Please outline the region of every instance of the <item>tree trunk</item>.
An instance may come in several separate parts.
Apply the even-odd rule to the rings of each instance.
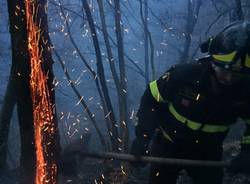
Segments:
[[[144,0],[144,16],[143,13],[143,4],[142,0],[140,0],[140,16],[143,24],[144,36],[144,55],[145,71],[145,84],[147,85],[150,79],[149,78],[149,47],[148,24],[148,0]]]
[[[20,175],[20,183],[35,183],[35,176],[40,177],[35,174],[35,170],[45,166],[36,165],[36,153],[38,146],[36,143],[34,126],[38,125],[35,118],[38,114],[45,117],[47,114],[45,110],[37,112],[36,105],[41,102],[41,96],[45,93],[36,93],[42,81],[34,81],[30,84],[32,73],[34,68],[31,68],[31,65],[34,61],[33,56],[31,52],[33,48],[38,48],[40,59],[38,63],[42,65],[40,67],[44,78],[45,84],[48,90],[46,95],[51,111],[52,116],[50,125],[45,123],[50,120],[44,118],[41,132],[43,141],[41,145],[43,152],[42,154],[46,163],[45,170],[49,170],[49,174],[45,176],[46,179],[53,176],[56,180],[56,162],[59,157],[59,141],[55,105],[54,94],[52,65],[53,61],[50,52],[50,42],[48,32],[48,27],[46,9],[46,1],[32,1],[32,5],[30,1],[12,1],[8,1],[8,8],[10,24],[10,29],[12,49],[12,68],[15,92],[18,92],[16,96],[17,104],[17,109],[20,128],[21,142]],[[39,40],[36,45],[32,45],[31,27],[33,26],[37,28],[35,36],[39,35]],[[31,16],[30,13],[36,13],[35,16]],[[48,183],[54,183],[49,178]],[[26,11],[30,8],[30,11]]]
[[[4,98],[3,104],[1,108],[0,117],[0,172],[8,168],[7,163],[7,152],[8,146],[7,144],[8,140],[9,128],[14,107],[16,103],[16,95],[15,90],[14,75],[12,71],[14,69],[11,69],[11,70],[7,87]]]
[[[51,51],[51,44],[48,31],[47,10],[47,0],[36,0],[34,1],[25,1],[27,27],[28,45],[30,60],[30,88],[32,100],[33,112],[33,118],[35,142],[36,154],[36,183],[43,184],[47,183],[52,184],[56,183],[57,179],[57,166],[60,159],[59,157],[60,151],[59,135],[57,123],[54,84],[53,85],[54,76],[52,68],[53,62]]]
[[[87,0],[82,0],[83,6],[85,10],[90,29],[96,54],[97,65],[97,69],[98,77],[100,80],[101,85],[102,87],[102,91],[104,95],[105,101],[107,108],[108,112],[107,110],[108,115],[107,118],[109,118],[111,123],[111,129],[108,131],[110,132],[111,131],[113,135],[112,137],[111,135],[112,148],[114,151],[118,151],[118,133],[116,125],[115,127],[116,120],[109,93],[106,83],[103,64],[101,53],[101,52],[98,39],[97,34],[91,12]]]
[[[27,38],[25,12],[25,5],[23,1],[12,0],[14,1],[8,1],[8,9],[10,24],[10,29],[12,49],[12,71],[13,81],[15,84],[14,91],[19,93],[16,95],[18,116],[20,128],[21,142],[21,151],[20,166],[21,170],[20,177],[20,183],[24,183],[30,181],[34,181],[35,155],[35,151],[33,137],[33,125],[32,110],[32,106],[29,88],[29,62],[29,58],[27,50]]]
[[[118,103],[120,108],[121,104],[121,95],[120,95],[122,91],[120,84],[120,80],[117,73],[115,66],[115,60],[112,51],[111,46],[109,41],[109,37],[108,33],[107,28],[104,11],[103,5],[103,1],[101,0],[97,0],[99,8],[100,15],[102,27],[102,31],[105,43],[105,44],[107,51],[108,58],[111,72],[113,77],[116,89],[118,98]],[[118,131],[116,137],[118,138]]]
[[[143,4],[142,0],[139,1],[140,5],[140,14],[144,29],[144,49],[145,53],[144,57],[145,67],[145,82],[147,86],[148,82],[155,79],[156,75],[155,67],[154,62],[154,46],[151,33],[149,30],[148,25],[148,8],[149,10],[148,4],[148,0],[144,0],[144,16],[143,13]],[[152,77],[150,79],[149,74],[149,45],[150,47],[150,61]]]
[[[128,140],[129,136],[127,124],[128,123],[127,112],[127,93],[126,74],[124,56],[124,50],[122,33],[121,26],[121,18],[120,1],[118,0],[114,0],[115,10],[115,29],[117,41],[118,53],[119,64],[120,74],[120,85],[122,90],[120,96],[121,94],[121,106],[119,107],[120,117],[121,138],[122,142],[122,148],[121,148],[123,152],[127,152],[128,148]]]
[[[230,14],[230,22],[242,20],[244,20],[244,17],[242,8],[242,4],[241,0],[235,0],[235,9],[234,7]]]
[[[202,0],[192,1],[193,0],[188,0],[188,12],[186,24],[185,33],[185,39],[183,51],[180,57],[180,58],[179,62],[182,63],[189,61],[189,54],[192,38],[193,31],[197,21],[200,9],[202,2]]]

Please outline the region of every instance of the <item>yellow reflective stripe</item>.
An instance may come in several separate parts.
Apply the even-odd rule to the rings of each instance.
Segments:
[[[172,103],[170,103],[169,106],[169,110],[175,118],[179,121],[183,123],[187,123],[187,124],[191,129],[195,130],[199,129],[202,125],[202,124],[189,120],[178,113],[175,109]]]
[[[250,68],[250,58],[248,54],[247,53],[245,60],[245,66],[249,68]]]
[[[241,141],[242,144],[250,144],[250,136],[244,136]]]
[[[157,102],[161,102],[164,101],[158,89],[157,83],[156,79],[155,81],[150,82],[149,87],[150,85],[150,90],[152,95]]]
[[[226,62],[232,62],[237,52],[235,51],[232,52],[232,53],[220,55],[213,54],[212,57],[217,60],[219,61]]]
[[[202,127],[202,129],[201,130],[205,132],[209,133],[224,132],[228,130],[230,128],[227,126],[218,125],[214,125],[204,124],[203,128],[202,125],[202,124],[188,119],[178,113],[175,109],[172,103],[170,103],[169,106],[169,110],[176,119],[181,122],[185,124],[190,128],[194,130],[197,130],[201,128]]]
[[[228,130],[230,128],[227,126],[217,125],[213,125],[205,124],[203,128],[202,127],[202,131],[209,133],[220,132],[224,132]]]

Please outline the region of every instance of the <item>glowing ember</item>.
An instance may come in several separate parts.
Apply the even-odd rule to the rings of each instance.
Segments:
[[[44,72],[41,65],[43,61],[42,55],[43,49],[39,47],[39,43],[41,38],[41,32],[40,25],[34,22],[37,17],[37,13],[36,15],[37,10],[35,5],[35,1],[26,0],[25,5],[27,20],[28,46],[31,62],[30,60],[31,67],[30,84],[32,100],[33,105],[34,129],[35,138],[36,156],[36,175],[35,184],[52,184],[56,183],[57,169],[56,163],[53,159],[48,162],[46,158],[53,156],[48,147],[52,143],[48,141],[48,137],[52,137],[55,133],[55,126],[53,122],[54,109],[54,105],[50,102],[50,93],[47,82],[48,77]]]

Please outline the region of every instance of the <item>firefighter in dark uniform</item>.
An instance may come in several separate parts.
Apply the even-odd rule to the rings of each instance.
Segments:
[[[246,159],[250,159],[250,65],[250,22],[236,22],[231,24],[214,37],[201,45],[201,52],[209,52],[209,56],[192,63],[174,65],[163,76],[149,84],[142,97],[140,107],[137,115],[138,119],[138,123],[136,127],[136,139],[132,142],[131,153],[137,155],[146,155],[150,140],[154,137],[151,149],[152,156],[173,158],[220,161],[222,158],[222,145],[230,127],[239,118],[243,119],[246,123],[246,131],[241,142],[241,153],[233,160],[233,164],[242,162]],[[189,167],[185,168],[162,165],[151,165],[150,184],[175,184],[180,170],[185,169],[195,184],[221,184],[223,176],[223,169],[217,168],[205,168]]]

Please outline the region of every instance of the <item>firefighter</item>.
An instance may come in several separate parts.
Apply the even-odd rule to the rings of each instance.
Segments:
[[[222,158],[222,145],[230,127],[239,117],[246,122],[246,131],[241,142],[241,153],[232,161],[233,165],[239,164],[250,159],[250,22],[234,22],[225,28],[213,38],[211,38],[200,46],[202,52],[207,53],[209,55],[194,62],[183,64],[178,64],[172,67],[157,80],[151,82],[143,94],[137,116],[138,120],[135,130],[136,137],[131,146],[131,153],[139,156],[147,154],[150,143],[151,156],[186,159],[220,161]],[[203,167],[205,168],[172,166],[152,164],[149,184],[175,184],[180,170],[185,169],[195,184],[221,184],[223,176],[223,169]],[[245,170],[245,168],[236,168]]]

